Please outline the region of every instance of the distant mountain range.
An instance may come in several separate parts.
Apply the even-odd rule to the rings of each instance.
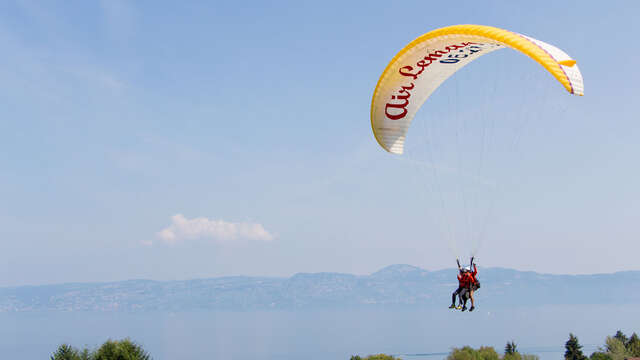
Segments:
[[[0,312],[37,311],[139,311],[248,310],[374,307],[441,307],[447,305],[457,285],[455,269],[431,271],[408,265],[391,265],[369,275],[362,276],[338,273],[300,273],[288,278],[238,276],[178,281],[133,280],[107,283],[78,283],[0,288]],[[582,304],[640,303],[640,271],[621,272],[610,274],[578,275],[553,275],[499,268],[481,268],[478,275],[482,286],[477,295],[483,306]]]

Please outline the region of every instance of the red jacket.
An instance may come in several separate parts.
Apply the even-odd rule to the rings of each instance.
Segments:
[[[477,273],[477,268],[475,264],[473,265],[474,269],[472,272],[466,272],[463,274],[458,274],[457,276],[459,283],[459,287],[468,287],[472,284],[475,284],[477,281],[476,277]]]
[[[475,264],[473,264],[473,268],[474,268],[472,272],[470,273],[471,283],[474,284],[477,282],[476,276],[477,274],[477,268]]]
[[[462,274],[458,274],[457,276],[459,283],[459,287],[467,287],[469,283],[469,276],[466,275],[469,273],[466,273]]]

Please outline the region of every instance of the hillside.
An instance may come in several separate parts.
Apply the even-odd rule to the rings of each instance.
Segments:
[[[429,271],[409,265],[392,265],[366,276],[337,273],[300,273],[288,278],[251,277],[239,276],[177,281],[134,280],[106,283],[81,283],[0,288],[0,312],[33,311],[86,311],[90,310],[109,311],[148,311],[293,309],[314,308],[344,308],[382,306],[389,307],[440,307],[448,305],[451,293],[456,287],[456,269]],[[479,274],[482,286],[477,295],[483,307],[522,305],[640,303],[640,287],[631,285],[640,283],[640,271],[587,275],[552,275],[498,268],[481,268]]]

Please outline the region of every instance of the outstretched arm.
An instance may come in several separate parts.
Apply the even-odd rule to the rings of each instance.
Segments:
[[[456,259],[458,267],[458,269],[461,269],[461,265],[460,264],[459,259]]]

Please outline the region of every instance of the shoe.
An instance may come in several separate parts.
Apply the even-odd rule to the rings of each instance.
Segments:
[[[476,308],[473,306],[471,306],[469,310],[470,312],[474,310]]]
[[[453,303],[450,307],[449,305],[449,309],[455,309],[456,307]]]
[[[467,309],[467,307],[465,306],[463,307],[462,307],[461,311],[466,311]]]
[[[455,309],[460,310],[462,309],[462,306],[459,305],[455,307]]]

